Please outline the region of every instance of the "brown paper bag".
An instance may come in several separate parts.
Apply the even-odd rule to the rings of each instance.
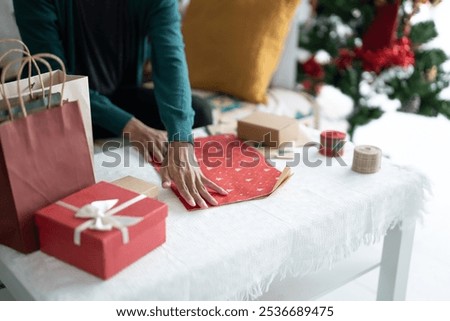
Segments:
[[[78,101],[62,102],[60,106],[44,109],[38,112],[28,115],[23,101],[19,95],[20,107],[24,117],[15,118],[12,114],[9,101],[3,96],[12,120],[0,123],[0,243],[4,244],[24,253],[28,253],[38,249],[38,243],[33,216],[35,211],[66,196],[95,183],[90,153]],[[15,82],[5,84],[4,89],[8,86],[11,90],[16,87]],[[61,86],[61,96],[68,97],[64,92]],[[64,83],[64,76],[62,80],[56,80]],[[50,82],[49,90],[53,87]],[[1,90],[7,93],[11,91]]]

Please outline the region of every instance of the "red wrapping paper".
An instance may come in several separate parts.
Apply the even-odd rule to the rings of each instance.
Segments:
[[[195,139],[195,152],[200,168],[205,176],[229,192],[226,196],[210,191],[212,196],[218,201],[219,206],[258,198],[270,195],[274,190],[281,174],[281,172],[267,163],[263,156],[259,153],[257,149],[244,143],[234,135],[230,135],[224,134]],[[190,206],[181,196],[178,191],[176,186],[172,183],[172,189],[186,208],[191,211],[200,208]]]
[[[87,220],[76,218],[74,211],[67,209],[57,204],[53,204],[38,211],[35,217],[39,232],[41,251],[88,272],[103,279],[108,279],[158,246],[165,242],[165,219],[167,215],[167,205],[154,199],[146,198],[133,204],[116,214],[134,217],[141,217],[143,221],[128,227],[129,237],[129,243],[123,244],[122,233],[117,229],[106,231],[86,230],[81,233],[81,242],[79,246],[74,244],[74,229]],[[60,200],[66,203],[80,208],[95,201],[114,199],[119,200],[116,206],[134,198],[139,194],[105,182],[100,182]]]

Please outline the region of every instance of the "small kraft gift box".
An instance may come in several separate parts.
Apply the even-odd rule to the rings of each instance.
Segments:
[[[299,139],[299,126],[296,120],[286,116],[282,116],[261,112],[256,112],[242,119],[238,120],[237,129],[237,133],[239,138],[245,141],[261,142],[264,146],[278,148],[284,143],[295,142]]]
[[[113,184],[135,192],[141,194],[145,195],[148,197],[157,199],[158,197],[159,189],[157,185],[150,183],[138,178],[131,176],[127,176],[111,182]]]
[[[39,233],[41,251],[88,272],[103,279],[108,279],[155,248],[165,242],[166,234],[165,221],[168,211],[167,205],[159,201],[106,182],[99,182],[38,211],[35,218]]]

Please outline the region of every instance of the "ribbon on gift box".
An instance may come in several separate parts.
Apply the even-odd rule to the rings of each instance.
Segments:
[[[75,212],[75,217],[89,220],[76,227],[74,233],[74,243],[79,246],[81,245],[81,233],[87,229],[102,231],[110,231],[115,228],[121,231],[123,244],[127,244],[129,241],[128,227],[136,224],[142,221],[143,219],[139,217],[124,216],[115,214],[147,197],[144,195],[140,195],[114,207],[118,201],[117,199],[107,200],[95,201],[80,208],[62,201],[55,202],[56,204],[70,210]]]

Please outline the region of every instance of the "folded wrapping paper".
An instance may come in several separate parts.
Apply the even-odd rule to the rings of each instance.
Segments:
[[[205,176],[223,188],[227,190],[229,194],[225,196],[219,194],[211,191],[212,196],[222,205],[245,201],[267,196],[271,194],[287,180],[291,176],[289,167],[282,172],[267,163],[265,159],[257,149],[244,143],[234,135],[225,134],[199,138],[195,140],[195,154],[200,167]],[[172,183],[172,189],[184,205],[189,210],[196,210],[200,207],[192,207],[182,198],[176,186]]]
[[[38,211],[35,217],[39,232],[41,251],[104,279],[108,279],[126,267],[161,244],[165,241],[165,219],[167,215],[167,205],[163,203],[106,182],[101,182],[82,190]]]

